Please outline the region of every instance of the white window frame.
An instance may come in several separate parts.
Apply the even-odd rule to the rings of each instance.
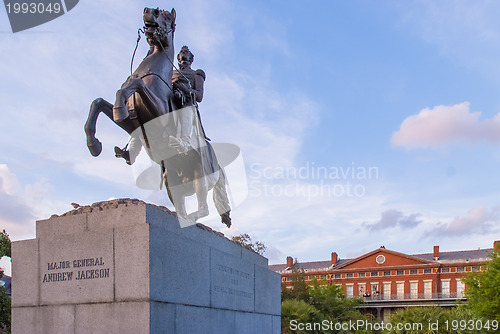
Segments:
[[[450,296],[450,288],[451,284],[450,283],[450,279],[442,279],[441,282],[441,297],[445,298],[449,298]],[[445,290],[445,285],[447,285],[446,293]]]
[[[396,293],[397,299],[404,299],[404,286],[405,281],[396,281]],[[402,287],[402,289],[399,288]]]
[[[414,280],[410,281],[410,299],[418,299],[418,282],[417,280]],[[414,288],[414,289],[411,288],[415,287]]]
[[[348,283],[344,286],[346,286],[346,298],[352,298],[354,295],[354,283]],[[349,292],[350,289],[350,294]]]
[[[392,286],[391,282],[383,282],[383,296],[384,300],[390,300],[391,298],[391,292]]]
[[[424,280],[424,298],[428,299],[431,298],[432,298],[432,280]],[[426,289],[426,287],[429,287],[429,289]]]
[[[465,294],[465,283],[463,283],[461,278],[457,278],[456,281],[456,289],[457,297],[459,298],[463,298]],[[459,288],[460,286],[460,290]]]

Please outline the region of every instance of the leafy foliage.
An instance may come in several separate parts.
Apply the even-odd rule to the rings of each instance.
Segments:
[[[326,315],[328,319],[334,322],[344,322],[362,320],[366,320],[366,317],[360,313],[360,312],[356,307],[365,302],[358,298],[346,298],[342,290],[341,286],[335,284],[329,285],[326,284],[320,285],[318,281],[314,280],[313,285],[310,286],[308,290],[310,297],[310,303],[314,306],[321,312]]]
[[[464,305],[460,305],[451,309],[446,309],[437,306],[425,307],[411,307],[399,311],[391,316],[392,329],[383,332],[387,334],[438,334],[462,334],[489,333],[495,331],[489,331],[484,328],[478,329],[476,321],[478,320],[470,310]],[[396,328],[398,324],[403,324],[408,327],[401,329]],[[420,328],[413,325],[420,324]]]
[[[431,307],[411,307],[397,311],[396,313],[391,316],[392,329],[385,331],[386,333],[409,334],[424,334],[445,333],[445,331],[433,328],[429,328],[429,324],[437,322],[443,324],[447,318],[444,309],[437,306]],[[407,328],[400,330],[397,327],[398,324],[404,324],[409,326]],[[418,323],[423,327],[416,327]]]
[[[312,285],[308,286],[305,281],[305,272],[300,267],[299,263],[295,260],[292,268],[291,285],[291,289],[282,284],[282,333],[301,333],[303,332],[299,330],[291,331],[291,323],[294,319],[297,323],[320,323],[325,320],[327,324],[338,323],[361,320],[364,321],[368,319],[355,307],[364,302],[362,300],[354,298],[346,298],[340,286],[323,281],[319,282],[314,278]],[[302,333],[324,333],[324,330],[308,329]],[[352,333],[348,330],[341,330],[339,331],[325,331],[329,333]],[[355,333],[364,333],[362,330]]]
[[[10,333],[11,321],[11,301],[4,287],[0,287],[0,333]],[[3,230],[0,234],[0,259],[4,256],[11,257],[11,242],[8,234]],[[4,276],[3,275],[3,271],[0,267],[0,277]]]
[[[294,320],[298,323],[318,323],[323,322],[324,318],[323,314],[313,306],[309,304],[302,300],[289,299],[282,302],[281,309],[281,330],[283,334],[296,333],[322,333],[322,331],[310,331],[292,330],[291,325],[291,321]]]
[[[4,287],[0,287],[0,333],[4,333],[8,334],[10,333],[11,321],[11,300],[7,293],[6,292]]]
[[[9,236],[4,229],[0,234],[0,258],[3,258],[1,257],[6,256],[11,257],[11,242]]]
[[[237,236],[232,237],[233,241],[239,244],[243,247],[253,251],[261,255],[263,255],[263,254],[267,248],[263,242],[257,241],[253,242],[251,238],[248,234],[244,233],[246,234],[241,234]]]
[[[481,272],[473,272],[465,282],[468,286],[466,293],[468,300],[468,308],[479,317],[487,319],[500,321],[500,251],[496,251],[489,254],[490,259],[485,266],[485,270]]]
[[[299,264],[295,258],[292,268],[291,284],[292,288],[290,289],[287,288],[283,282],[282,285],[282,301],[290,299],[301,300],[306,301],[304,302],[309,302],[309,297],[308,287],[305,281],[305,274],[304,270],[300,268]]]

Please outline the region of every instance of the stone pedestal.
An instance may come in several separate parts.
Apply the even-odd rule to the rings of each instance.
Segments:
[[[135,200],[115,200],[77,209],[62,216],[36,222],[36,239],[13,242],[12,247],[12,325],[14,334],[39,333],[104,334],[145,333],[226,333],[230,334],[257,333],[280,333],[280,275],[268,269],[267,259],[240,246],[201,224],[181,228],[175,216],[166,209]]]

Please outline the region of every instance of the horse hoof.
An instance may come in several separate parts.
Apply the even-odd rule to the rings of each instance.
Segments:
[[[102,151],[102,145],[100,141],[98,139],[91,144],[89,146],[89,144],[87,145],[90,152],[92,156],[96,157],[99,156]]]

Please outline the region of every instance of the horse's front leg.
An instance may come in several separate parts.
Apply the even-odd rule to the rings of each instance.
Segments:
[[[100,141],[95,137],[96,129],[96,124],[99,114],[102,112],[109,118],[113,121],[113,105],[107,101],[101,98],[97,98],[92,102],[87,120],[85,124],[84,129],[87,139],[87,145],[91,154],[94,156],[98,156],[102,150],[102,145]],[[117,124],[128,133],[131,134],[137,126],[133,121],[129,119],[121,122]]]
[[[117,91],[116,96],[115,104],[113,107],[113,120],[116,122],[120,122],[129,117],[129,112],[126,105],[128,99],[136,92],[140,95],[140,99],[150,113],[156,116],[159,116],[167,113],[168,103],[167,105],[166,100],[159,97],[148,87],[147,87],[142,79],[135,78],[133,79],[129,79],[123,84],[121,89]]]
[[[102,149],[102,145],[100,141],[95,137],[96,129],[96,123],[100,112],[104,112],[106,115],[112,119],[112,105],[108,102],[101,98],[97,98],[92,102],[87,120],[85,124],[84,129],[87,139],[87,145],[92,156],[96,157],[101,153]]]

